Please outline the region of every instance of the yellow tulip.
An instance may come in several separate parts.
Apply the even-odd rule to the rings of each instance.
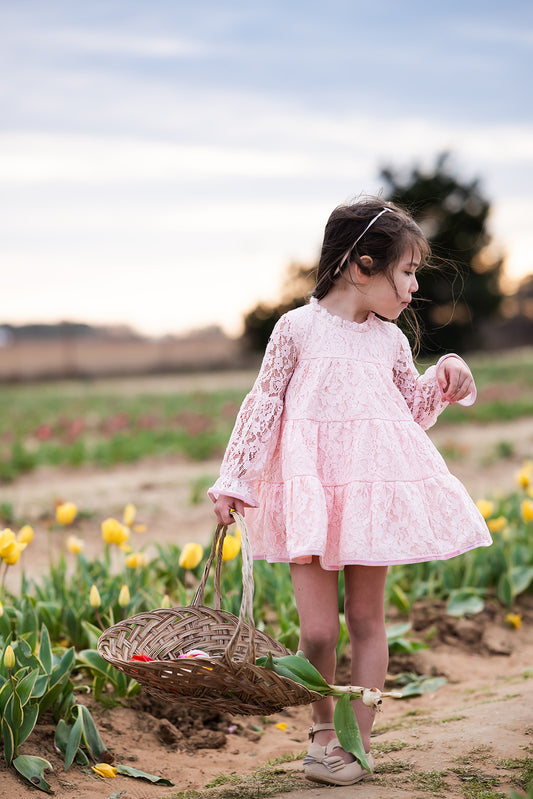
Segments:
[[[124,584],[121,589],[119,594],[118,603],[120,607],[125,608],[130,603],[131,599],[128,585]]]
[[[68,550],[73,554],[78,554],[82,552],[84,548],[84,541],[81,539],[71,534],[67,539],[66,544]]]
[[[239,552],[241,548],[241,543],[239,539],[235,536],[231,535],[226,535],[223,544],[223,553],[222,555],[223,561],[227,561],[231,560],[236,557]]]
[[[31,525],[24,525],[20,530],[16,539],[21,543],[29,544],[33,540],[34,536],[34,531]]]
[[[102,538],[105,543],[109,545],[116,545],[121,547],[125,544],[129,537],[129,530],[114,518],[108,518],[102,522],[101,528],[102,530]]]
[[[74,520],[77,514],[78,510],[76,504],[69,502],[58,504],[56,511],[56,520],[59,524],[63,526],[67,526],[71,524]]]
[[[107,778],[116,778],[117,774],[117,768],[109,764],[105,763],[97,763],[96,765],[92,766],[92,770],[97,774],[102,777]]]
[[[16,541],[10,541],[7,545],[3,547],[2,555],[2,559],[6,564],[11,565],[15,565],[18,561],[23,550],[26,548],[27,544],[22,544]]]
[[[126,566],[131,569],[135,569],[149,565],[148,564],[148,558],[146,554],[142,552],[133,552],[126,557],[125,562]]]
[[[5,528],[0,534],[0,558],[3,558],[5,550],[7,552],[8,547],[16,540],[14,532],[10,528]]]
[[[4,608],[2,602],[0,602],[0,619],[3,616],[4,612]]]
[[[100,595],[96,585],[93,584],[90,590],[90,594],[89,599],[91,607],[96,608],[100,607],[101,601]]]
[[[512,613],[508,613],[505,619],[507,623],[515,629],[519,629],[522,623],[522,619],[521,614]]]
[[[132,503],[128,503],[124,508],[123,517],[123,524],[128,527],[132,527],[133,523],[136,513],[136,507]]]
[[[285,722],[279,722],[275,724],[275,726],[276,728],[282,731],[286,731],[288,727],[288,724]]]
[[[515,473],[515,480],[518,486],[525,489],[529,488],[533,481],[533,461],[526,461],[518,472]]]
[[[194,543],[187,543],[183,548],[179,560],[179,564],[182,568],[191,570],[197,567],[203,556],[203,548],[200,544]]]
[[[527,523],[533,521],[533,500],[525,499],[521,504],[521,511],[522,519]]]
[[[170,597],[166,594],[165,594],[162,599],[160,606],[160,607],[164,609],[172,607],[171,606],[171,602]]]
[[[487,523],[488,528],[491,533],[499,533],[505,528],[508,523],[507,519],[503,516],[496,517],[498,518],[488,520]]]
[[[476,503],[478,509],[482,515],[485,520],[486,520],[491,516],[494,511],[494,503],[488,500],[484,499],[479,499]]]
[[[8,645],[5,650],[3,662],[6,669],[12,669],[15,665],[15,656],[14,651],[11,645]]]

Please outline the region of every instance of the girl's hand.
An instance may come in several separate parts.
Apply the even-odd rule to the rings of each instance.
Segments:
[[[452,403],[457,402],[464,399],[475,392],[475,385],[471,372],[464,362],[458,358],[451,356],[444,359],[437,368],[437,378],[441,392],[442,400]]]
[[[215,502],[214,507],[215,514],[220,524],[228,525],[233,524],[235,520],[230,513],[230,509],[236,510],[238,512],[244,517],[244,503],[242,500],[221,494]]]

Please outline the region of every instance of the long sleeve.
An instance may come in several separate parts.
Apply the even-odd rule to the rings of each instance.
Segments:
[[[290,317],[285,315],[277,322],[268,344],[259,374],[250,393],[246,397],[241,407],[222,463],[220,477],[207,493],[214,501],[220,493],[243,500],[249,506],[256,507],[258,503],[254,491],[253,484],[259,477],[268,461],[276,443],[283,409],[285,392],[297,362],[299,349]]]
[[[443,356],[436,365],[429,367],[423,375],[419,375],[414,365],[411,350],[406,337],[400,333],[400,343],[394,370],[393,380],[405,399],[415,421],[424,429],[430,428],[436,421],[441,412],[447,407],[448,402],[442,400],[441,394],[436,375],[439,364],[447,357],[459,357],[451,354]],[[475,390],[474,396],[465,398],[460,404],[469,405],[475,400]]]

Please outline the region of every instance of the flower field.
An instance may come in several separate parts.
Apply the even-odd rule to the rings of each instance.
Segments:
[[[4,763],[19,779],[48,791],[47,754],[27,756],[26,748],[43,720],[54,727],[54,745],[68,773],[82,769],[103,780],[119,775],[161,786],[160,777],[111,758],[98,720],[105,709],[127,706],[139,693],[139,685],[107,664],[95,650],[101,630],[136,612],[191,603],[209,548],[209,536],[158,540],[157,512],[135,495],[106,509],[74,496],[58,496],[28,513],[17,506],[12,490],[26,474],[51,475],[53,470],[96,470],[112,478],[118,464],[179,458],[198,467],[185,492],[191,517],[201,507],[209,513],[205,492],[213,477],[213,465],[221,455],[245,389],[225,386],[215,390],[150,393],[149,383],[139,387],[139,394],[99,393],[98,387],[53,385],[5,388],[1,396],[0,479],[5,487],[0,504],[0,714]],[[437,604],[450,619],[471,619],[496,610],[510,636],[528,623],[527,601],[533,589],[533,458],[504,437],[489,453],[510,476],[505,492],[497,485],[475,498],[493,536],[493,546],[444,562],[391,567],[387,584],[390,654],[410,657],[431,646],[431,634],[422,641],[412,624],[419,603]],[[476,375],[480,403],[466,414],[455,407],[446,412],[446,429],[452,431],[458,420],[489,424],[526,419],[533,411],[531,395],[532,370],[524,369],[519,355],[515,363],[480,362]],[[298,622],[287,565],[255,562],[254,618],[257,626],[296,652],[298,646]],[[240,532],[232,528],[224,543],[222,590],[225,609],[238,615],[241,598]],[[32,575],[32,553],[38,545],[47,555],[37,578]],[[338,647],[339,660],[347,651],[347,630],[342,623]],[[422,683],[411,680],[407,689],[415,696]],[[451,471],[461,452],[448,453]],[[206,604],[212,604],[212,588],[208,582]],[[342,575],[339,606],[342,610]]]

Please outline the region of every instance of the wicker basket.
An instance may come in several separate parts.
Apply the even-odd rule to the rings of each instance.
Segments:
[[[253,563],[250,542],[244,519],[235,511],[234,516],[241,530],[243,592],[239,618],[221,609],[220,577],[223,543],[228,527],[218,526],[200,584],[190,606],[156,610],[135,615],[107,629],[98,640],[98,652],[109,663],[137,681],[150,693],[170,701],[184,701],[199,708],[217,708],[234,714],[251,715],[269,715],[289,706],[311,703],[322,698],[321,694],[309,690],[288,678],[281,677],[271,670],[256,665],[256,656],[291,654],[284,646],[255,628],[253,617]],[[217,556],[214,583],[214,608],[203,606],[205,586],[215,556]],[[177,658],[191,649],[202,649],[210,658]],[[131,661],[132,655],[143,653],[155,659],[149,662]]]

